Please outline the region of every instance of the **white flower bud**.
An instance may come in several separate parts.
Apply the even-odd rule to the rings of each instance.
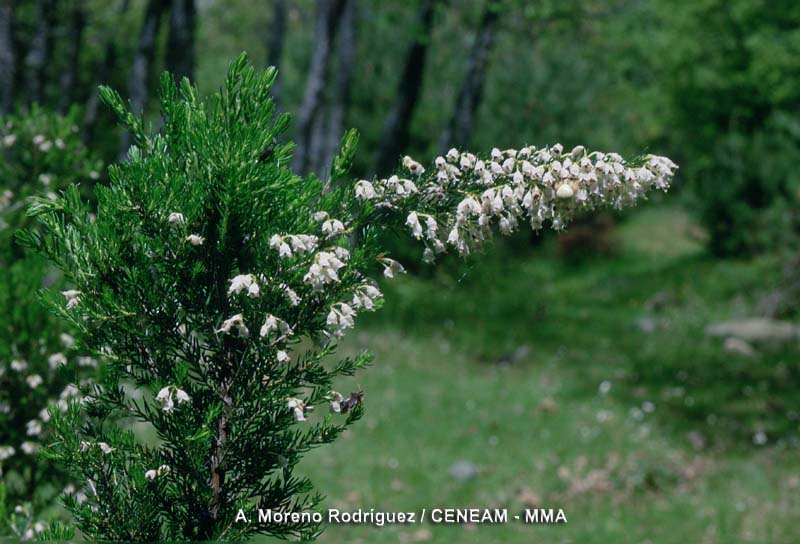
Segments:
[[[67,302],[66,307],[68,310],[73,308],[79,304],[81,292],[76,290],[68,290],[60,292],[65,298]]]
[[[330,401],[330,411],[333,413],[341,413],[341,404],[344,400],[344,397],[340,393],[335,391],[331,391],[328,397]]]
[[[171,225],[180,225],[185,224],[185,220],[184,215],[178,212],[172,212],[168,217],[168,223]]]
[[[412,236],[417,239],[421,238],[423,234],[423,230],[419,220],[416,212],[411,212],[408,216],[406,221],[406,225],[410,227],[412,231]]]
[[[304,412],[306,405],[302,400],[295,398],[289,398],[287,401],[287,407],[292,410],[295,418],[297,422],[303,421],[307,421],[305,417]]]
[[[156,401],[163,403],[167,401],[170,398],[171,394],[169,386],[162,388],[155,397]]]
[[[373,184],[366,180],[362,180],[356,183],[355,192],[356,198],[363,200],[370,200],[376,198],[377,195],[375,190]]]
[[[4,446],[0,446],[0,462],[4,461],[8,459],[14,455],[16,451],[12,446],[2,445]]]
[[[221,328],[216,332],[230,333],[234,328],[240,337],[245,337],[249,336],[249,331],[245,325],[243,315],[241,314],[236,314],[222,323]]]
[[[568,183],[562,183],[557,189],[556,196],[561,199],[569,199],[573,197],[574,193],[572,186]]]

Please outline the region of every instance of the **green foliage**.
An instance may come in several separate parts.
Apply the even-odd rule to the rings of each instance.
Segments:
[[[186,78],[177,87],[169,73],[161,76],[162,129],[156,133],[127,111],[119,94],[104,88],[100,94],[135,138],[126,160],[109,168],[110,185],[96,187],[96,216],[73,185],[59,199],[35,198],[28,213],[43,225],[18,237],[61,268],[73,288],[59,295],[43,294],[51,310],[77,330],[81,347],[109,362],[97,382],[82,384],[83,409],[73,402],[65,413],[51,412],[56,436],[46,455],[66,465],[75,477],[86,483],[85,502],[68,493],[64,503],[89,538],[116,540],[181,540],[242,539],[258,533],[313,538],[320,528],[304,517],[285,523],[236,522],[240,509],[255,517],[257,508],[295,513],[316,508],[321,499],[308,479],[295,475],[294,468],[308,450],[331,442],[362,415],[364,395],[360,390],[345,396],[334,390],[334,382],[368,365],[369,354],[334,359],[337,340],[353,324],[357,312],[379,309],[382,295],[368,275],[381,267],[390,279],[403,268],[384,254],[378,235],[404,222],[418,239],[424,238],[419,217],[425,217],[426,256],[445,251],[444,239],[464,255],[491,237],[493,224],[508,235],[520,219],[538,230],[546,222],[558,230],[579,210],[632,204],[649,190],[667,188],[675,166],[667,158],[650,155],[629,163],[616,153],[589,153],[581,145],[567,154],[561,146],[492,152],[487,161],[453,150],[428,169],[406,156],[397,177],[355,183],[347,178],[358,138],[353,130],[344,135],[329,181],[294,175],[287,167],[293,145],[275,143],[288,124],[288,115],[276,116],[270,93],[277,70],[254,71],[243,54],[231,66],[222,90],[204,101]],[[145,441],[125,425],[132,420],[146,427],[158,440]],[[331,415],[312,414],[320,406],[330,407]]]
[[[318,229],[308,210],[322,210],[338,217],[348,218],[351,186],[344,183],[325,189],[319,179],[294,177],[287,168],[291,145],[271,143],[286,128],[287,116],[275,117],[269,93],[277,72],[272,68],[258,75],[242,56],[230,69],[224,88],[206,104],[185,80],[178,89],[166,74],[160,82],[165,125],[160,133],[145,132],[140,121],[126,113],[119,96],[107,89],[101,94],[137,139],[126,161],[110,168],[111,186],[97,188],[98,207],[96,221],[73,187],[57,202],[39,198],[30,211],[44,223],[46,234],[30,232],[24,238],[60,266],[81,296],[77,308],[68,310],[57,296],[47,296],[52,308],[79,330],[84,347],[107,358],[110,366],[97,387],[86,387],[88,420],[82,425],[78,406],[52,418],[59,437],[48,452],[91,486],[86,503],[67,495],[65,503],[84,533],[93,538],[126,540],[239,539],[258,532],[280,535],[315,535],[317,527],[306,522],[284,525],[234,524],[237,510],[260,507],[294,511],[313,509],[320,501],[308,481],[292,472],[300,457],[311,448],[331,441],[362,415],[359,402],[345,415],[321,416],[302,427],[294,424],[298,414],[287,402],[301,394],[300,419],[316,405],[328,405],[334,377],[351,374],[369,362],[367,355],[326,363],[335,346],[325,334],[330,306],[364,284],[363,272],[374,264],[375,250],[369,229],[362,233],[362,243],[350,252],[347,269],[333,288],[318,293],[304,283],[301,267],[284,263],[270,247],[270,238],[277,233],[309,232]],[[159,442],[142,444],[137,436],[115,423],[122,417],[148,422]],[[238,275],[252,275],[261,287],[260,297],[231,293],[231,278]],[[292,334],[258,336],[258,328],[269,314],[292,324]],[[349,133],[342,146],[346,153],[336,159],[336,172],[344,176],[354,150],[355,136]],[[224,322],[238,313],[253,332],[227,328]],[[168,409],[161,396],[179,393],[189,398]],[[304,303],[295,305],[284,289],[291,286]],[[336,246],[347,238],[340,236],[324,242]],[[291,349],[291,363],[278,358]],[[191,234],[203,239],[196,245],[187,240]]]
[[[61,470],[37,455],[43,441],[49,440],[47,404],[56,402],[65,409],[67,399],[78,391],[70,383],[84,379],[93,373],[94,359],[81,357],[72,348],[73,341],[66,328],[37,301],[37,291],[44,286],[58,288],[63,282],[44,258],[27,252],[16,243],[14,235],[18,229],[31,225],[25,208],[34,196],[45,194],[47,199],[57,199],[56,193],[69,184],[90,181],[99,177],[101,163],[89,153],[80,140],[76,124],[77,110],[61,117],[35,106],[30,111],[8,116],[0,120],[4,160],[0,161],[0,305],[0,481],[3,485],[5,504],[12,510],[24,503],[25,515],[17,514],[16,521],[0,528],[0,532],[14,531],[20,536],[36,524],[35,519],[47,509],[69,480]]]
[[[406,156],[400,172],[416,179],[347,180],[358,136],[352,130],[345,135],[329,181],[293,175],[288,166],[292,145],[275,143],[288,124],[288,115],[277,116],[269,93],[277,75],[274,67],[257,74],[243,54],[231,66],[223,88],[209,100],[202,100],[186,78],[177,87],[169,73],[161,78],[162,129],[155,133],[125,109],[120,95],[106,88],[100,93],[136,141],[125,161],[110,167],[110,185],[96,187],[96,216],[73,185],[59,199],[35,198],[28,212],[43,225],[18,237],[61,268],[74,289],[43,295],[51,310],[77,330],[81,347],[109,362],[98,382],[82,385],[83,409],[73,402],[65,413],[51,412],[56,438],[46,452],[86,485],[84,502],[69,493],[64,499],[80,530],[91,538],[122,540],[242,539],[257,533],[313,538],[319,527],[304,518],[281,524],[236,522],[240,509],[255,517],[256,508],[293,512],[315,509],[321,499],[308,479],[296,476],[293,469],[308,450],[331,442],[363,413],[363,392],[342,395],[333,390],[336,378],[352,375],[371,361],[367,354],[333,360],[337,338],[352,325],[357,311],[380,308],[381,294],[367,274],[382,265],[387,278],[403,270],[377,244],[378,234],[405,221],[417,238],[423,237],[417,213],[427,217],[425,243],[444,252],[437,227],[463,255],[489,237],[493,223],[509,234],[522,216],[537,230],[546,221],[560,229],[578,209],[629,205],[648,190],[667,187],[674,165],[664,157],[648,156],[629,164],[617,154],[589,153],[581,146],[566,154],[561,147],[494,151],[486,166],[472,154],[452,151],[428,170]],[[145,441],[124,422],[143,423],[158,440]],[[311,414],[319,406],[330,406],[331,415]]]
[[[70,541],[74,539],[75,533],[75,529],[56,521],[50,524],[45,530],[37,534],[37,541]]]
[[[81,141],[78,127],[79,110],[75,109],[65,116],[58,115],[38,106],[34,106],[28,111],[4,117],[0,126],[0,147],[3,151],[3,159],[0,163],[0,178],[3,184],[0,188],[0,236],[3,255],[8,255],[15,231],[28,225],[24,209],[30,196],[43,194],[56,195],[59,189],[73,183],[99,179],[102,163],[88,151]]]
[[[6,534],[8,530],[9,522],[9,515],[7,501],[7,492],[5,483],[2,481],[0,481],[0,534]]]
[[[688,135],[692,144],[682,151],[688,176],[695,188],[700,216],[710,235],[711,250],[718,255],[742,254],[780,245],[799,232],[800,177],[795,166],[800,159],[800,118],[797,113],[800,97],[797,87],[788,85],[800,72],[800,9],[796,2],[708,1],[685,2],[678,11],[671,4],[667,7],[670,32],[674,33],[664,52],[667,82],[678,124],[677,138],[684,143]]]

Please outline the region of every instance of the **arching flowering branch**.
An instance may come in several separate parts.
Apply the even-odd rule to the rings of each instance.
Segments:
[[[619,209],[633,204],[651,190],[667,190],[677,165],[665,157],[649,155],[626,162],[618,153],[589,152],[579,145],[566,154],[560,144],[539,149],[533,146],[506,150],[493,149],[489,157],[482,159],[471,153],[452,149],[443,157],[436,157],[433,169],[427,169],[406,155],[402,163],[406,180],[397,175],[372,182],[364,180],[358,182],[355,191],[358,200],[373,202],[376,207],[408,212],[405,223],[414,238],[425,241],[425,261],[432,261],[436,254],[445,252],[448,246],[455,248],[462,256],[489,239],[495,226],[504,234],[511,234],[524,222],[536,231],[548,224],[555,230],[563,229],[575,213],[603,206]]]

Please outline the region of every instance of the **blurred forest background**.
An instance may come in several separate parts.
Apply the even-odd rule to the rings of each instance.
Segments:
[[[97,85],[108,84],[129,96],[133,106],[157,122],[154,93],[158,75],[163,69],[196,81],[202,91],[214,91],[230,60],[244,49],[258,65],[277,65],[281,72],[275,94],[282,110],[294,113],[295,168],[322,175],[345,127],[356,127],[363,137],[356,175],[365,176],[389,171],[403,152],[427,158],[452,146],[480,149],[560,141],[568,147],[578,143],[628,154],[650,150],[669,155],[682,166],[681,192],[706,230],[710,250],[718,255],[744,255],[783,243],[793,234],[796,181],[800,60],[799,9],[794,1],[522,0],[397,2],[280,0],[258,2],[199,0],[4,0],[0,12],[0,106],[5,113],[36,103],[62,113],[77,107],[81,134],[87,145],[107,163],[123,155],[129,142],[117,133],[113,117],[98,104]]]
[[[800,313],[800,2],[786,0],[0,0],[0,96],[6,159],[0,186],[19,195],[58,189],[54,176],[90,187],[106,180],[105,166],[123,158],[130,143],[98,100],[97,85],[110,84],[157,125],[156,85],[162,69],[192,79],[204,94],[216,90],[230,61],[244,49],[257,66],[279,66],[275,97],[280,111],[293,113],[294,169],[324,176],[345,128],[357,128],[362,137],[354,174],[359,177],[386,174],[406,152],[424,163],[453,146],[477,152],[526,144],[580,145],[630,156],[645,152],[668,156],[681,166],[674,190],[631,213],[587,216],[562,235],[522,236],[501,242],[477,260],[447,260],[435,268],[412,265],[409,277],[387,288],[387,306],[345,345],[377,351],[376,366],[353,382],[367,391],[367,422],[335,448],[314,453],[305,466],[332,506],[386,510],[440,506],[561,506],[569,517],[568,527],[332,527],[323,541],[512,541],[540,535],[552,541],[798,542],[800,506]],[[22,316],[5,330],[0,358],[21,357],[20,327],[27,326],[32,346],[42,323]],[[8,234],[25,220],[3,220],[3,266],[25,258]],[[38,160],[50,141],[81,162]],[[398,235],[393,251],[409,264],[419,250]],[[13,209],[7,195],[0,208]]]

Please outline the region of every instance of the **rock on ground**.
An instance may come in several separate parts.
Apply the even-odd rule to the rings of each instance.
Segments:
[[[729,337],[725,339],[724,347],[727,352],[745,357],[752,357],[755,353],[754,348],[746,341],[736,337]]]
[[[789,322],[766,318],[748,318],[750,319],[732,320],[714,323],[708,326],[706,330],[706,335],[717,337],[734,337],[749,342],[789,342],[800,338],[800,327]]]
[[[454,463],[449,470],[449,474],[455,479],[462,482],[469,480],[477,476],[478,472],[477,466],[471,462],[462,460]]]

